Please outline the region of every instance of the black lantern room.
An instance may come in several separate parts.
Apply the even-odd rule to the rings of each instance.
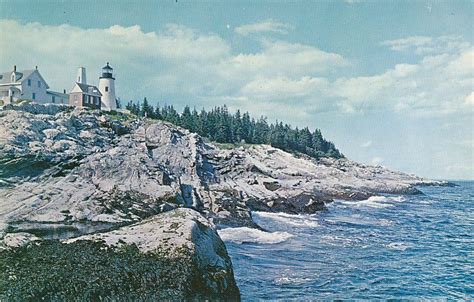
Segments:
[[[102,68],[102,74],[101,78],[109,78],[114,79],[112,75],[113,69],[109,64],[109,62],[107,62],[107,65]]]

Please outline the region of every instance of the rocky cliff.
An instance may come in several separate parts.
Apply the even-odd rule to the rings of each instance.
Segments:
[[[438,183],[383,168],[363,165],[346,159],[315,159],[300,155],[291,154],[267,145],[246,145],[231,149],[222,149],[211,143],[205,143],[202,138],[186,130],[164,122],[132,119],[125,115],[108,115],[99,112],[74,110],[64,107],[26,105],[6,107],[0,114],[0,219],[5,222],[29,221],[68,222],[88,221],[92,222],[125,223],[135,222],[161,212],[184,206],[196,209],[214,222],[232,225],[252,225],[250,210],[278,211],[292,213],[311,213],[324,208],[324,204],[336,198],[358,200],[380,193],[409,194],[417,193],[416,185]]]
[[[438,183],[383,168],[363,165],[346,159],[314,158],[285,152],[267,145],[245,145],[233,148],[221,148],[186,130],[165,122],[135,119],[125,114],[108,114],[96,111],[76,110],[66,107],[31,105],[9,106],[0,111],[0,238],[11,232],[26,232],[40,237],[65,239],[80,236],[78,240],[98,241],[115,246],[119,237],[124,236],[123,242],[137,247],[141,251],[158,239],[142,233],[144,242],[128,235],[138,229],[146,229],[152,234],[160,214],[184,207],[199,211],[191,216],[208,228],[213,229],[212,225],[245,226],[256,227],[251,218],[251,210],[296,213],[311,213],[323,209],[326,203],[336,198],[358,200],[380,193],[417,194],[416,185]],[[216,234],[204,231],[215,243],[203,245],[221,256],[223,266],[209,263],[208,271],[223,271],[226,286],[210,285],[211,292],[222,292],[235,285],[227,255]],[[193,226],[179,233],[189,237],[188,242],[195,245]],[[207,261],[200,259],[196,265],[201,265]],[[86,235],[98,231],[103,232],[98,235]],[[202,221],[206,218],[210,221],[209,225]],[[214,278],[205,275],[206,281]]]

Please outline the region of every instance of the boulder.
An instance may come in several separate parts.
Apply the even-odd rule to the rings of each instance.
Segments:
[[[0,300],[20,299],[39,300],[88,300],[92,299],[127,300],[187,300],[191,299],[200,300],[211,299],[240,300],[240,294],[233,275],[232,265],[224,244],[211,224],[196,211],[189,209],[176,209],[112,231],[83,236],[62,241],[41,241],[32,235],[18,234],[7,234],[4,239],[4,243],[8,248],[0,252]]]

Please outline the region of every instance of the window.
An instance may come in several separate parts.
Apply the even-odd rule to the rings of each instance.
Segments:
[[[36,94],[34,93],[32,93],[32,99],[35,100],[36,98]]]
[[[82,99],[84,104],[88,103],[87,102],[87,96],[86,95],[82,95]]]
[[[107,85],[105,88],[106,93],[107,92],[109,91],[109,87]]]
[[[55,96],[52,96],[52,103],[55,103]]]
[[[28,83],[27,81],[29,87],[30,85],[31,87],[31,79],[28,79]]]
[[[38,88],[42,87],[41,86],[41,81],[38,81]]]

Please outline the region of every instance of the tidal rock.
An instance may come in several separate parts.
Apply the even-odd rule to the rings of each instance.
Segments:
[[[27,245],[32,242],[41,240],[42,239],[32,234],[23,232],[18,232],[20,233],[10,233],[5,235],[3,239],[3,245],[8,248],[16,248],[21,247]]]
[[[8,249],[0,251],[0,288],[0,299],[31,299],[35,300],[48,299],[69,299],[98,297],[110,299],[170,299],[174,300],[191,299],[213,299],[238,300],[240,295],[234,279],[232,265],[224,244],[211,224],[202,216],[192,209],[176,209],[112,231],[83,236],[61,242],[41,241],[36,237],[27,233],[7,234],[3,240]],[[48,277],[49,284],[42,279],[37,280],[33,277],[45,277],[41,275],[59,276],[60,280],[52,280]],[[26,293],[22,287],[29,287]],[[77,284],[72,288],[68,288],[72,284]],[[68,279],[63,283],[61,279]],[[28,269],[30,274],[25,274]]]

